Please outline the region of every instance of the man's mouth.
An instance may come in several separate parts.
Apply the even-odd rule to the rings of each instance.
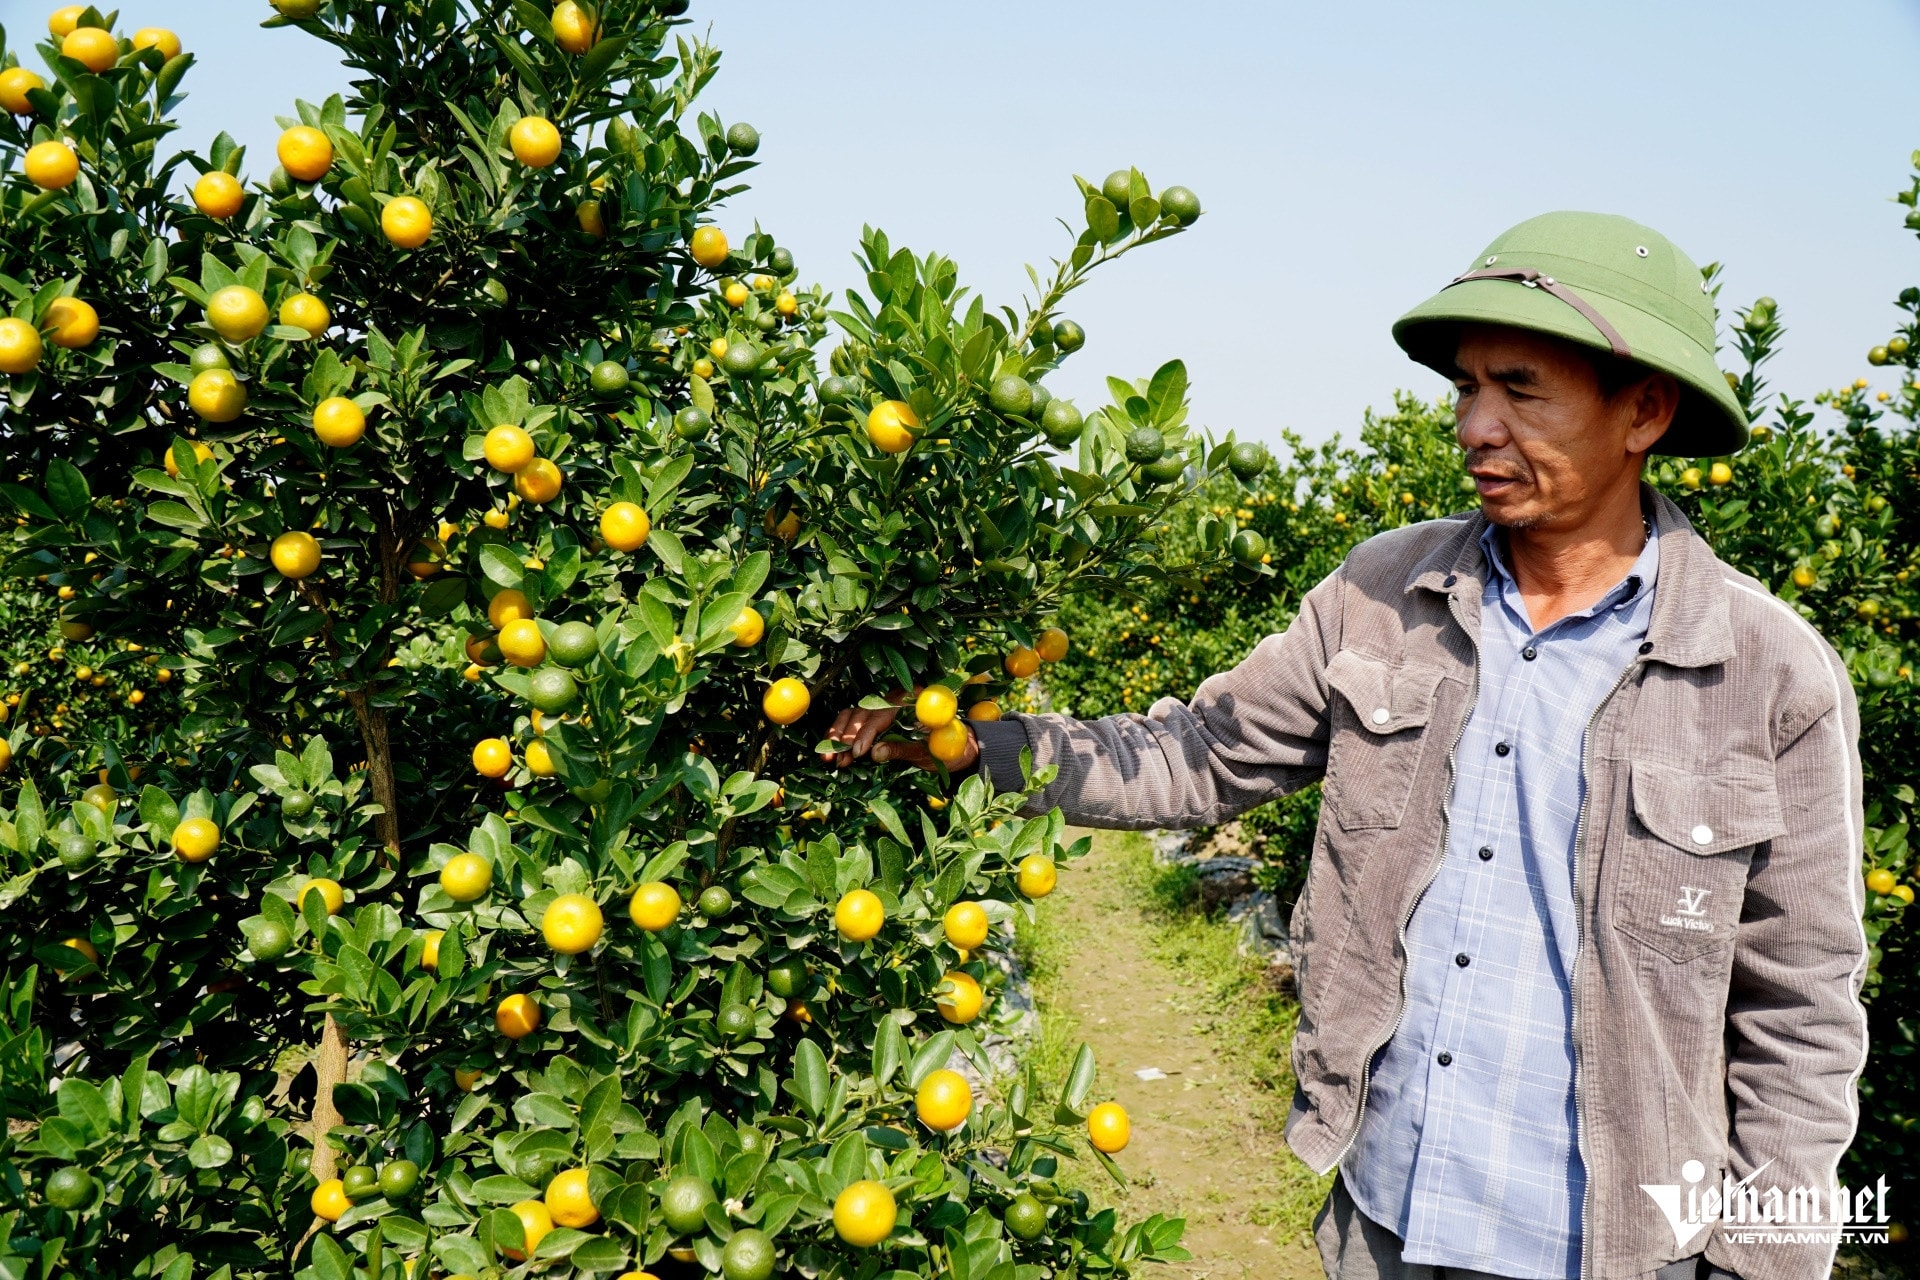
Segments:
[[[1469,473],[1474,480],[1478,493],[1484,497],[1508,492],[1522,483],[1520,477],[1482,470],[1471,470]]]

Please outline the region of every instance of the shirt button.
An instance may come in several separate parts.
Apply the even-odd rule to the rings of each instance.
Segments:
[[[1445,1067],[1450,1066],[1452,1061],[1452,1056],[1450,1052],[1446,1051],[1442,1051],[1437,1056],[1437,1061],[1440,1066]]]
[[[1489,846],[1483,846],[1478,851],[1478,855],[1482,861],[1492,860],[1494,854],[1493,849]]]
[[[1522,650],[1522,657],[1527,661],[1534,661],[1537,657],[1537,649],[1531,645]]]
[[[1391,713],[1387,707],[1377,707],[1371,713],[1370,719],[1374,725],[1385,725],[1391,718]]]
[[[1465,953],[1458,953],[1455,958],[1456,965],[1463,968],[1470,964],[1470,957]]]
[[[1511,745],[1504,741],[1496,744],[1494,749],[1497,756],[1504,757],[1509,755],[1512,749]]]
[[[1449,573],[1443,581],[1443,587],[1450,588],[1456,584],[1457,580],[1457,576]]]
[[[1697,845],[1706,845],[1712,842],[1714,835],[1713,830],[1705,824],[1694,826],[1690,834],[1692,841]]]
[[[1644,655],[1649,654],[1653,648],[1652,642],[1643,642],[1638,649],[1639,654]]]

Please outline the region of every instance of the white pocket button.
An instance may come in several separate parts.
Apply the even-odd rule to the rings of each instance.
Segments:
[[[1697,845],[1706,845],[1712,842],[1714,834],[1711,828],[1704,824],[1694,826],[1691,832],[1691,839]]]
[[[1391,718],[1390,710],[1384,707],[1377,707],[1371,714],[1371,721],[1377,725],[1385,725]]]

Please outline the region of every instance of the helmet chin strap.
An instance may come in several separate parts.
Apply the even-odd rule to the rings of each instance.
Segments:
[[[1530,288],[1538,288],[1561,300],[1581,314],[1607,339],[1615,356],[1623,359],[1631,358],[1632,352],[1627,342],[1599,311],[1568,287],[1534,269],[1522,268],[1494,268],[1471,271],[1454,278],[1447,287],[1474,280],[1493,279],[1517,281]]]

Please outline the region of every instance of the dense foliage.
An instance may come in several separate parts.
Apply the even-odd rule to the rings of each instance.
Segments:
[[[1911,669],[1920,620],[1920,321],[1920,287],[1899,293],[1900,318],[1887,342],[1868,353],[1869,362],[1899,370],[1898,389],[1874,393],[1864,378],[1806,401],[1769,394],[1761,369],[1786,334],[1779,306],[1767,298],[1731,316],[1727,337],[1737,353],[1737,391],[1755,416],[1754,441],[1737,457],[1652,460],[1647,478],[1675,500],[1725,560],[1768,585],[1818,627],[1846,660],[1860,702],[1868,825],[1862,872],[1867,881],[1865,928],[1873,947],[1867,990],[1872,1028],[1871,1059],[1862,1083],[1863,1115],[1848,1177],[1899,1179],[1903,1205],[1920,1201],[1920,1181],[1910,1171],[1920,1150],[1920,1077],[1913,1060],[1920,1033],[1920,957],[1908,911],[1920,873],[1910,843],[1916,765],[1920,765],[1920,692]],[[1265,536],[1275,575],[1249,582],[1227,570],[1209,570],[1198,585],[1157,584],[1117,601],[1076,599],[1062,616],[1076,640],[1075,653],[1046,676],[1053,704],[1084,716],[1146,710],[1159,696],[1187,697],[1204,677],[1241,659],[1264,636],[1287,625],[1303,593],[1336,567],[1347,550],[1375,532],[1473,506],[1448,406],[1401,396],[1392,413],[1365,417],[1357,449],[1334,442],[1311,450],[1296,441],[1245,493],[1217,478],[1170,517],[1172,549],[1206,545],[1210,518],[1234,515]],[[1263,879],[1290,906],[1304,880],[1318,808],[1318,787],[1248,814],[1243,826],[1264,860]],[[1920,152],[1912,185],[1900,195],[1911,230],[1920,231]],[[1824,426],[1815,420],[1818,405],[1839,415]]]
[[[7,785],[0,815],[0,1276],[389,1276],[651,1271],[661,1276],[1106,1275],[1181,1256],[1177,1219],[1125,1224],[1060,1177],[1062,1159],[1111,1160],[1127,1133],[1083,1049],[1065,1079],[995,1078],[983,1048],[1010,928],[1071,856],[1058,816],[1024,820],[980,782],[823,765],[814,749],[834,709],[920,687],[916,733],[981,714],[1052,650],[1040,627],[1065,597],[1163,577],[1162,515],[1229,458],[1185,432],[1185,370],[1172,362],[1092,416],[1047,395],[1044,380],[1085,338],[1057,309],[1089,272],[1198,218],[1194,195],[1125,169],[1081,188],[1087,225],[1022,307],[993,310],[960,284],[955,263],[865,234],[860,287],[833,300],[762,230],[730,243],[711,217],[751,165],[759,134],[693,111],[719,54],[675,31],[685,0],[561,0],[275,0],[286,40],[320,39],[356,73],[351,92],[289,114],[271,175],[223,134],[204,151],[169,151],[170,116],[193,60],[166,31],[111,35],[116,16],[77,6],[55,11],[33,73],[0,32],[0,425]]]

